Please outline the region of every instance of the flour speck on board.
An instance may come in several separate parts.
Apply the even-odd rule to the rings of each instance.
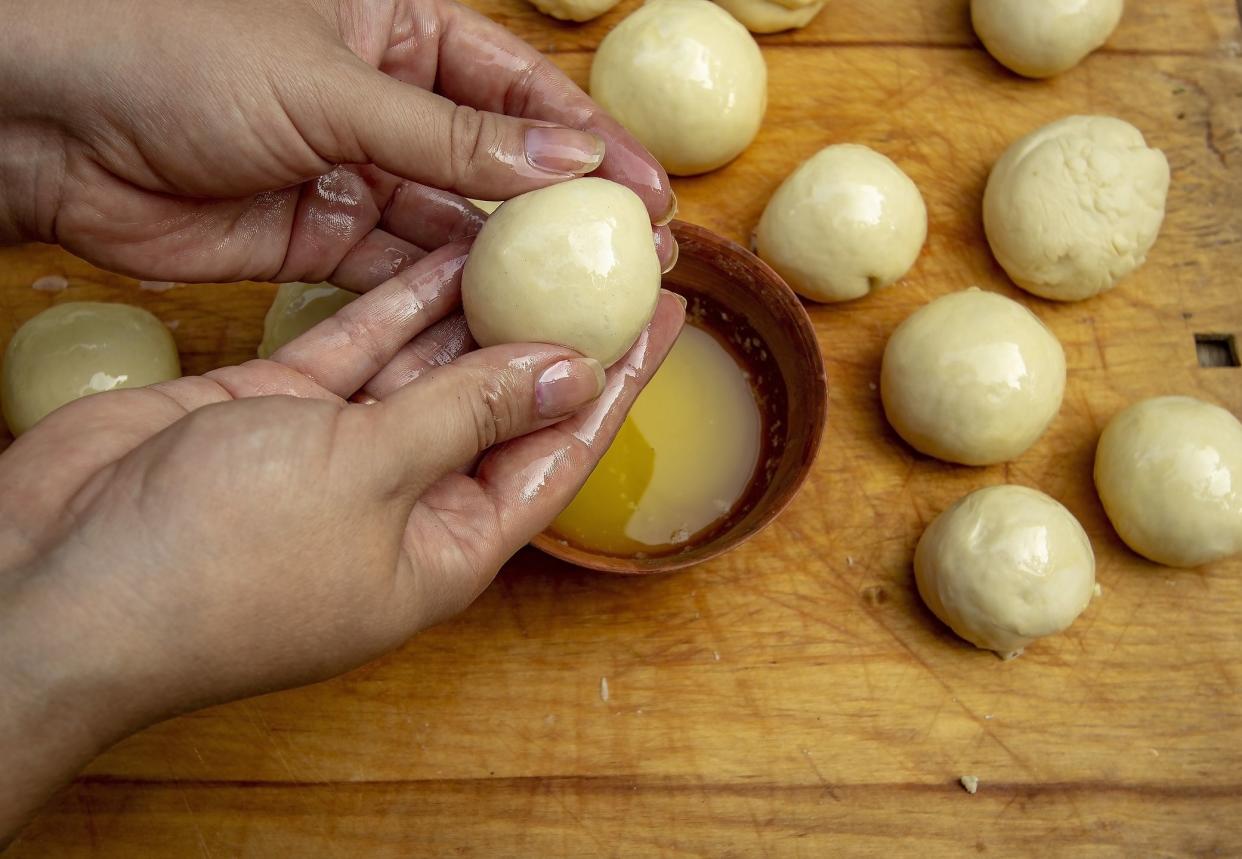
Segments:
[[[165,292],[180,285],[174,282],[160,281],[139,281],[139,288],[145,291],[156,292]]]
[[[62,276],[56,275],[47,275],[37,279],[31,284],[31,288],[38,291],[49,292],[57,292],[62,291],[69,286],[68,280]]]
[[[979,783],[978,777],[970,775],[962,775],[959,780],[961,785],[966,792],[972,795],[976,794],[978,789]]]
[[[599,693],[601,701],[608,702],[610,697],[609,685],[606,677],[601,677],[599,689]]]

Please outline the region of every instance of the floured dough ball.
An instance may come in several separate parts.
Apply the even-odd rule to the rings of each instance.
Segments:
[[[1200,400],[1182,396],[1164,396],[1143,401],[1124,410],[1109,422],[1098,443],[1094,471],[1096,488],[1106,512],[1116,531],[1131,549],[1157,563],[1177,567],[1194,567],[1242,553],[1242,423],[1227,410]]]
[[[463,272],[462,293],[466,319],[474,339],[482,346],[513,342],[544,342],[569,347],[608,366],[624,355],[651,319],[660,295],[661,267],[653,241],[650,220],[644,204],[629,188],[603,179],[584,177],[512,198],[491,216],[475,241]]]
[[[756,136],[766,107],[766,67],[758,45],[744,27],[727,12],[708,0],[651,0],[620,23],[603,40],[593,59],[590,80],[591,96],[652,152],[670,174],[691,175],[716,169],[739,155]]]
[[[1078,521],[1063,505],[1041,492],[1016,485],[999,485],[968,494],[934,520],[921,537],[915,553],[914,567],[919,593],[931,611],[961,637],[983,649],[992,650],[1007,659],[1018,655],[1035,639],[1063,631],[1084,611],[1094,594],[1095,564],[1090,540]]]
[[[557,19],[578,22],[584,22],[594,19],[615,6],[620,0],[530,0],[533,6],[543,13]]]
[[[812,300],[827,302],[845,301],[867,295],[872,289],[889,285],[904,276],[916,260],[927,235],[927,210],[917,187],[902,170],[887,157],[864,146],[845,144],[826,147],[799,167],[783,182],[766,206],[755,234],[756,251],[799,293]]]
[[[1162,225],[1169,182],[1169,166],[1162,151],[1148,147],[1140,131],[1122,120],[1103,116],[1071,116],[1045,126],[1015,142],[994,166],[985,191],[983,212],[986,234],[995,257],[1016,284],[1035,295],[1064,302],[1085,299],[1109,289],[1144,262]]]
[[[753,33],[764,34],[802,28],[811,22],[822,9],[827,0],[714,0]]]
[[[881,394],[886,416],[897,433],[917,450],[946,461],[970,465],[987,465],[1011,460],[1022,454],[1040,437],[1060,409],[1066,378],[1064,350],[1052,332],[1030,311],[1004,296],[974,288],[940,297],[911,314],[891,335],[882,358]]]
[[[1069,70],[1107,40],[1119,22],[1123,11],[1123,0],[971,0],[971,15],[975,31],[991,55],[1012,71],[1030,78],[1046,78]]]
[[[6,350],[3,371],[2,403],[5,420],[13,433],[18,436],[60,406],[87,395],[115,389],[140,387],[177,378],[181,375],[177,348],[169,329],[147,310],[124,304],[89,302],[67,302],[47,309],[26,322],[16,331]]]
[[[284,345],[333,315],[356,298],[357,294],[325,284],[310,284],[294,282],[281,284],[265,317],[263,338],[257,350],[258,358],[268,358]]]

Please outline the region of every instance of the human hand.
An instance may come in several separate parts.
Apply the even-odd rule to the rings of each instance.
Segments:
[[[434,252],[275,353],[273,357],[141,389],[107,392],[75,401],[42,420],[0,456],[0,635],[0,844],[60,781],[118,738],[175,712],[329,677],[396,647],[418,630],[462,609],[487,586],[505,559],[547,526],[572,497],[608,446],[636,395],[658,367],[681,327],[685,305],[665,294],[639,342],[603,378],[598,364],[558,346],[519,344],[474,350],[457,304],[467,245],[458,242]]]
[[[141,278],[186,281],[329,281],[358,292],[372,288],[438,245],[476,233],[485,217],[458,194],[499,200],[593,171],[635,189],[657,224],[671,219],[675,205],[667,175],[651,155],[550,62],[503,28],[450,0],[154,0],[101,3],[84,0],[20,0],[6,6],[0,56],[0,241],[53,241],[96,264]],[[676,246],[666,225],[654,234],[663,263],[673,262]]]

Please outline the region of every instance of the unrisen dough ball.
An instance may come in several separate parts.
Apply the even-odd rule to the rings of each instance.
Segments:
[[[809,24],[822,9],[827,0],[812,0],[808,2],[799,2],[799,0],[714,0],[753,33],[766,34],[801,28]]]
[[[985,193],[983,212],[986,234],[995,257],[1017,285],[1043,298],[1064,301],[1085,299],[1112,288],[1120,280],[1143,263],[1158,234],[1163,219],[1169,180],[1169,167],[1162,151],[1147,147],[1141,132],[1123,120],[1102,116],[1072,116],[1043,127],[1012,144],[992,169]]]
[[[929,609],[960,636],[983,649],[993,650],[1005,658],[1016,656],[1035,639],[1066,630],[1088,605],[1094,593],[1095,567],[1091,543],[1078,521],[1063,505],[1041,492],[1021,486],[1003,485],[982,489],[967,495],[934,520],[921,537],[913,560],[918,589]]]
[[[116,389],[141,387],[181,376],[177,347],[167,327],[148,311],[131,305],[90,302],[67,302],[41,312],[21,326],[8,344],[4,359],[2,401],[5,420],[15,436],[21,434],[58,407],[89,394]]]
[[[975,31],[993,57],[1014,72],[1032,78],[1050,77],[1072,68],[1109,38],[1122,16],[1124,0],[971,0],[971,14]]]
[[[325,284],[310,284],[296,282],[281,284],[265,317],[263,338],[257,351],[260,358],[268,358],[282,346],[331,316],[357,297],[354,293]]]
[[[562,20],[581,22],[592,20],[618,4],[619,0],[529,0],[541,12],[552,17]]]
[[[463,272],[462,291],[465,315],[473,337],[482,347],[511,342],[545,342],[569,347],[608,366],[624,355],[650,320],[659,298],[661,272],[646,208],[637,195],[624,186],[598,178],[582,178],[524,194],[508,201],[489,218],[475,241]]]
[[[591,68],[590,94],[651,151],[670,174],[691,175],[713,170],[733,159],[749,145],[758,131],[766,106],[766,67],[758,45],[744,27],[727,12],[708,0],[651,0],[615,27],[600,44]]]
[[[815,301],[836,302],[862,297],[875,288],[886,286],[904,276],[917,258],[927,234],[927,209],[915,184],[889,158],[864,146],[844,144],[826,147],[795,170],[774,193],[761,218],[755,235],[757,252],[800,294]]]
[[[1145,400],[1122,411],[1106,426],[1097,448],[1094,473],[1097,490],[1107,514],[1118,534],[1134,551],[1158,563],[1178,567],[1193,567],[1242,553],[1242,423],[1225,409],[1188,396],[1167,396]]]
[[[896,432],[917,450],[943,460],[970,465],[987,465],[1014,459],[1034,444],[1060,409],[1066,378],[1065,354],[1058,340],[1038,318],[1019,304],[1000,295],[973,288],[938,298],[909,316],[890,337],[882,360],[881,393],[886,416]]]

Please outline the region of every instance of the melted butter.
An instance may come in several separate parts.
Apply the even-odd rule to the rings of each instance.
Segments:
[[[741,499],[754,474],[759,459],[762,419],[748,378],[731,354],[707,331],[687,325],[657,374],[643,391],[607,453],[568,508],[552,523],[555,534],[584,548],[614,555],[655,555],[680,550],[707,536]]]

